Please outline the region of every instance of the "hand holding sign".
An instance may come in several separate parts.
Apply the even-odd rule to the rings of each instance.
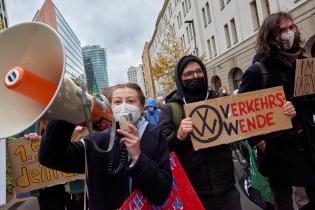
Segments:
[[[30,133],[28,134],[27,134],[23,137],[26,138],[27,140],[36,141],[41,139],[41,137],[36,133]]]
[[[290,101],[286,101],[286,102],[283,108],[284,114],[290,117],[291,118],[295,117],[296,115],[295,107],[293,105]]]
[[[204,101],[185,105],[184,107],[186,115],[192,118],[193,124],[193,129],[191,133],[192,142],[195,150],[214,146],[222,144],[226,144],[254,136],[270,133],[276,131],[292,128],[291,117],[295,116],[295,110],[291,102],[285,102],[285,95],[282,87],[274,87],[276,88],[271,88],[247,93]]]
[[[190,118],[186,118],[181,121],[177,134],[177,138],[182,141],[184,141],[189,133],[192,132],[193,126],[192,118],[188,117]]]

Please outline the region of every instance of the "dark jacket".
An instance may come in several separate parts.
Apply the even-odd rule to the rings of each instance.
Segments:
[[[169,144],[170,150],[175,151],[177,156],[182,164],[185,171],[198,195],[218,195],[232,188],[235,184],[234,173],[234,169],[231,152],[228,145],[223,145],[194,151],[191,140],[189,136],[183,141],[177,139],[177,128],[174,127],[171,106],[167,103],[162,109],[160,120],[165,122],[162,132],[166,137]],[[218,96],[218,93],[211,91],[210,90],[208,99],[210,99]],[[181,104],[183,107],[183,102],[175,95],[172,101]],[[182,118],[185,118],[184,112]]]
[[[262,140],[266,140],[266,149],[264,154],[258,150],[258,166],[263,175],[267,176],[281,183],[298,186],[302,186],[310,184],[315,184],[315,160],[314,156],[315,146],[315,126],[313,122],[313,116],[315,113],[315,98],[311,96],[293,98],[295,71],[295,65],[288,62],[281,56],[275,52],[264,62],[267,72],[267,78],[265,87],[262,87],[262,76],[261,71],[257,65],[253,64],[246,70],[243,76],[241,85],[238,91],[240,93],[278,86],[283,86],[287,101],[291,101],[296,108],[297,116],[292,119],[293,129],[273,133],[253,138],[249,141],[255,140],[255,143]]]
[[[89,208],[93,210],[116,209],[120,207],[130,194],[129,183],[129,178],[132,177],[132,188],[138,188],[153,204],[160,205],[164,203],[168,197],[171,190],[172,176],[169,161],[169,153],[165,139],[160,133],[160,128],[149,124],[146,128],[141,139],[141,153],[139,158],[135,165],[122,170],[116,175],[111,175],[107,173],[108,153],[101,153],[96,150],[89,135],[84,140],[86,148],[88,171],[88,178],[87,182],[89,191]],[[84,153],[84,146],[82,142],[77,142],[71,143],[70,138],[75,126],[63,121],[50,121],[47,126],[41,144],[39,152],[39,159],[41,164],[50,168],[66,172],[84,173],[85,158]],[[109,134],[109,130],[102,132],[96,132],[94,136],[95,141],[98,146],[104,149],[108,147]]]
[[[185,171],[194,188],[199,196],[204,195],[199,198],[204,198],[208,195],[218,195],[227,191],[233,189],[235,183],[234,174],[234,169],[231,152],[228,145],[223,145],[194,151],[189,134],[184,141],[177,139],[177,130],[179,129],[174,127],[172,111],[170,104],[166,104],[162,109],[160,117],[160,122],[165,122],[161,132],[167,137],[168,144],[171,150],[174,151],[182,164]],[[175,70],[175,78],[177,89],[177,91],[173,91],[167,98],[167,102],[176,102],[181,105],[182,109],[184,103],[183,98],[186,97],[186,101],[190,103],[188,96],[189,96],[185,90],[180,80],[181,74],[187,63],[192,60],[198,62],[203,70],[205,76],[204,93],[199,101],[201,100],[205,100],[208,92],[208,99],[219,97],[219,93],[212,91],[208,91],[207,76],[206,69],[200,60],[193,56],[186,56],[179,61]],[[186,118],[185,117],[183,109],[182,110],[182,119]],[[203,202],[204,204],[210,202]]]

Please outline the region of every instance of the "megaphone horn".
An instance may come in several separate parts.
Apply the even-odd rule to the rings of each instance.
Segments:
[[[41,23],[33,22],[20,24],[9,28],[0,33],[0,77],[3,82],[0,82],[0,96],[1,100],[0,111],[0,139],[15,135],[23,131],[42,118],[47,119],[55,119],[67,121],[76,124],[82,124],[86,121],[82,103],[82,90],[70,79],[63,79],[65,72],[65,60],[64,47],[61,40],[56,32],[49,26]],[[93,123],[97,125],[96,130],[103,130],[108,127],[113,123],[112,111],[107,100],[103,95],[102,100],[86,93],[88,99]]]
[[[57,84],[55,84],[47,80],[36,75],[31,72],[20,67],[15,67],[12,69],[6,74],[5,79],[5,86],[9,89],[13,90],[29,98],[38,102],[43,105],[48,105],[48,104],[50,100],[53,96],[57,88]],[[42,93],[37,93],[40,91]]]

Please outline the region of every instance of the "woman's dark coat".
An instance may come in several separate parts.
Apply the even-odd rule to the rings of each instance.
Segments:
[[[295,72],[295,65],[288,62],[281,56],[274,52],[264,63],[267,73],[267,80],[264,88],[261,70],[256,64],[251,65],[244,73],[238,93],[240,93],[278,86],[283,86],[286,97],[286,99],[294,104],[297,114],[292,120],[294,128],[289,130],[269,134],[250,139],[250,143],[254,144],[262,140],[266,140],[266,147],[265,154],[258,150],[258,162],[260,171],[265,175],[275,180],[280,183],[295,185],[296,186],[315,185],[315,125],[313,119],[315,112],[315,95],[298,97],[293,97]]]

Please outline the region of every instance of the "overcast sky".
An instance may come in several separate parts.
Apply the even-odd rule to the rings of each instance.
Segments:
[[[164,0],[73,0],[52,0],[81,42],[81,46],[99,44],[108,50],[108,63],[109,83],[112,85],[122,82],[127,82],[127,70],[130,65],[137,66],[142,62],[141,57],[145,41],[149,41],[153,33],[156,19],[162,7]],[[18,23],[31,21],[37,11],[45,0],[6,0],[9,19],[9,27]]]

